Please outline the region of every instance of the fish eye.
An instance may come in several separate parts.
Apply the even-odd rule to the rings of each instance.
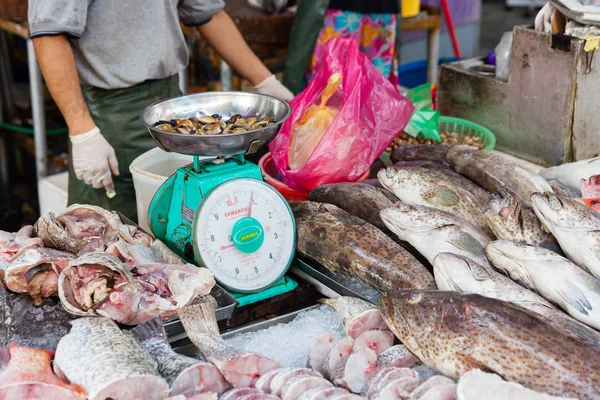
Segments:
[[[397,209],[402,212],[407,212],[411,210],[411,206],[405,203],[398,202],[396,205]]]
[[[408,304],[414,305],[419,303],[422,299],[422,297],[423,297],[421,292],[411,291],[409,291],[406,296]]]

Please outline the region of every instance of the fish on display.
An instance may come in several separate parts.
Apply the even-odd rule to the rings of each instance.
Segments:
[[[36,305],[43,304],[43,299],[55,295],[58,291],[58,278],[61,272],[65,269],[69,262],[75,258],[73,254],[57,250],[40,247],[29,249],[7,266],[5,270],[5,281],[7,288],[14,292],[21,293],[27,293],[33,298]]]
[[[598,174],[600,170],[600,157],[597,157],[570,163],[566,163],[558,166],[545,169],[540,172],[540,175],[548,181],[557,181],[563,185],[575,191],[580,192],[580,184],[582,179],[587,179],[592,176]]]
[[[54,360],[54,369],[58,376],[66,378],[68,381],[85,389],[90,400],[112,399],[119,400],[134,399],[161,400],[167,397],[168,391],[168,384],[160,375],[156,369],[154,360],[142,347],[131,333],[121,331],[115,322],[107,318],[80,318],[73,321],[71,331],[59,341]]]
[[[436,256],[441,253],[449,253],[461,255],[471,259],[485,267],[492,268],[485,254],[485,245],[491,241],[489,237],[468,222],[450,213],[423,206],[412,206],[399,202],[392,208],[384,209],[381,213],[381,217],[391,231],[398,235],[400,239],[407,241],[412,245],[432,263]]]
[[[204,360],[188,357],[175,352],[167,340],[162,322],[158,319],[152,319],[136,327],[131,331],[143,347],[152,357],[156,363],[160,374],[166,379],[170,389],[169,396],[181,395],[192,396],[204,392],[222,393],[230,386],[217,368]]]
[[[480,399],[490,400],[576,400],[572,398],[558,397],[534,391],[514,382],[509,382],[504,380],[496,374],[484,372],[478,369],[473,369],[462,376],[458,383],[456,393],[456,400],[482,400]]]
[[[533,390],[557,396],[572,397],[583,400],[600,398],[600,348],[573,337],[545,322],[534,314],[514,304],[474,294],[461,294],[456,292],[438,291],[406,290],[382,295],[380,309],[388,325],[405,346],[427,365],[455,380],[474,368],[493,371],[505,379],[519,383]]]
[[[530,196],[536,192],[552,192],[552,189],[546,180],[534,172],[501,156],[469,146],[461,145],[450,148],[446,157],[455,170],[490,192],[504,196],[511,194],[520,202],[531,207]]]
[[[498,239],[518,241],[535,246],[544,247],[559,252],[561,251],[557,241],[552,234],[544,230],[540,221],[536,215],[533,209],[519,202],[512,196],[509,196],[505,198],[496,198],[491,200],[488,204],[488,209],[485,214],[488,224]]]
[[[333,298],[320,300],[320,302],[333,308],[338,314],[343,321],[347,335],[355,339],[363,333],[367,331],[376,330],[388,330],[387,326],[384,321],[378,308],[373,304],[359,298],[347,296],[342,296]]]
[[[567,259],[549,250],[508,241],[497,241],[489,244],[486,249],[489,259],[499,270],[503,271],[518,283],[538,293],[549,301],[559,306],[574,318],[600,331],[600,283],[592,276]]]
[[[342,386],[345,384],[344,379],[344,372],[346,364],[352,352],[354,344],[354,340],[351,336],[346,336],[336,343],[331,350],[329,354],[324,361],[322,371],[325,378],[332,382],[337,386]]]
[[[450,170],[443,171],[426,168],[394,165],[380,171],[378,177],[383,185],[400,199],[404,203],[415,206],[425,206],[452,213],[461,217],[475,226],[489,236],[493,235],[484,218],[484,208],[491,196],[479,187],[473,193],[469,188],[473,184],[463,177]]]
[[[387,350],[378,355],[377,363],[377,367],[382,368],[391,367],[400,368],[409,367],[417,363],[418,359],[403,345],[396,345],[391,347]]]
[[[457,386],[453,380],[441,375],[435,375],[424,382],[413,391],[410,399],[415,400],[454,400]]]
[[[131,325],[139,324],[158,316],[165,318],[174,317],[177,309],[191,303],[196,297],[207,295],[215,284],[212,273],[204,268],[199,268],[192,265],[173,265],[151,264],[146,265],[124,264],[115,256],[104,253],[88,253],[70,262],[59,277],[58,286],[59,297],[66,310],[75,315],[82,316],[92,316],[99,315],[109,317],[120,323]]]
[[[468,294],[476,294],[516,304],[547,318],[548,322],[561,329],[565,329],[570,334],[575,335],[591,343],[600,345],[600,333],[573,319],[558,309],[544,298],[507,277],[492,269],[486,269],[468,258],[443,252],[434,259],[434,275],[439,290],[452,291]],[[493,242],[486,247],[488,251],[497,242]]]
[[[390,160],[395,163],[403,161],[416,161],[420,160],[437,162],[443,165],[450,166],[446,158],[449,147],[442,145],[407,145],[405,146],[401,146],[394,150],[390,155]]]
[[[400,394],[404,394],[403,398],[407,398],[420,384],[418,373],[408,368],[384,368],[375,372],[364,391],[368,399],[373,399],[398,398]]]
[[[291,203],[296,222],[298,239],[296,248],[300,254],[318,263],[334,272],[354,276],[371,285],[380,291],[393,290],[400,288],[434,288],[433,277],[415,257],[385,234],[370,224],[348,213],[333,205],[311,202]]]
[[[600,198],[600,175],[594,175],[585,180],[585,178],[581,180],[581,192],[583,198]],[[600,173],[600,166],[599,164],[598,169]]]
[[[531,198],[535,212],[545,228],[551,232],[568,258],[580,267],[589,272],[597,278],[600,277],[600,213],[597,212],[573,199],[567,198],[550,193],[534,193]]]
[[[385,232],[387,229],[380,217],[379,214],[382,209],[393,206],[398,200],[394,195],[385,189],[380,189],[370,185],[358,182],[359,183],[343,183],[323,185],[311,191],[308,197],[309,201],[332,204],[349,213],[367,222]]]
[[[335,337],[333,333],[324,333],[318,336],[316,341],[311,347],[310,353],[309,353],[306,366],[311,369],[317,372],[322,373],[323,364],[329,353],[334,346],[333,342]]]
[[[215,365],[223,375],[227,381],[237,388],[252,387],[262,375],[269,371],[281,367],[277,362],[259,355],[239,350],[226,344],[220,334],[216,319],[214,303],[210,302],[203,302],[198,304],[192,304],[178,310],[179,317],[190,340],[207,360]]]
[[[0,377],[0,398],[8,400],[14,399],[65,400],[84,400],[88,397],[84,390],[77,386],[68,384],[52,372],[51,361],[54,353],[47,350],[26,347],[11,343],[10,350],[10,361]]]
[[[0,230],[0,269],[20,256],[27,250],[43,246],[43,243],[41,239],[35,236],[33,226],[25,226],[16,233],[11,233]]]

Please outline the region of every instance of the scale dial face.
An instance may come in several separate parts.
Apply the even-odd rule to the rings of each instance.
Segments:
[[[255,179],[233,179],[222,184],[209,193],[202,203],[195,216],[193,228],[194,248],[196,259],[209,269],[220,284],[226,288],[235,292],[248,293],[261,291],[277,281],[287,272],[295,251],[296,233],[295,223],[290,209],[287,203],[277,191],[265,183]]]

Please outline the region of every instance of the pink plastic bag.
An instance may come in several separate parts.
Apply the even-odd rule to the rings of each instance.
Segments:
[[[388,80],[384,78],[365,55],[359,52],[357,43],[354,39],[334,38],[327,43],[325,57],[307,88],[291,101],[292,113],[277,136],[269,145],[270,150],[277,170],[284,183],[297,190],[309,191],[323,184],[356,181],[365,174],[372,164],[407,124],[413,112],[413,107],[410,101],[402,96]],[[330,76],[335,72],[342,73],[343,79],[340,87],[327,104],[339,108],[339,112],[321,139],[305,165],[297,169],[290,170],[288,160],[291,129],[311,104],[319,104],[324,89]]]

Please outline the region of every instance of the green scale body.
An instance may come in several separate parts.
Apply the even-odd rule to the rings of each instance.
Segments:
[[[252,179],[262,182],[262,174],[258,166],[245,160],[242,154],[225,159],[214,159],[204,160],[194,157],[194,163],[180,168],[159,188],[150,205],[148,213],[149,226],[157,238],[166,243],[169,248],[188,261],[203,266],[210,266],[201,258],[200,251],[203,238],[196,237],[199,230],[196,226],[199,212],[208,196],[228,181],[240,179]],[[257,251],[263,245],[265,232],[261,223],[254,218],[244,215],[248,211],[248,207],[233,207],[231,212],[226,213],[229,219],[236,219],[231,232],[226,232],[231,243],[236,249],[228,249],[229,254],[235,252],[251,254]],[[257,292],[249,290],[244,293],[236,293],[234,284],[224,285],[241,305],[251,304],[293,290],[298,284],[287,276],[283,276],[272,285]],[[286,272],[293,258],[293,248],[288,260],[280,260],[282,272]],[[223,226],[215,228],[215,234],[224,235]],[[238,267],[233,265],[229,266],[227,258],[222,265],[228,268],[234,268],[238,271]],[[293,226],[293,239],[295,243],[295,226]],[[231,263],[236,263],[238,258],[231,258]],[[277,193],[286,207],[285,200]],[[249,181],[239,181],[241,185]],[[214,218],[218,218],[217,212]],[[219,280],[216,273],[215,278]]]

